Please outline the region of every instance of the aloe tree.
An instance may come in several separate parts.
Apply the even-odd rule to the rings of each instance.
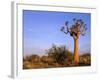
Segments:
[[[69,25],[69,23],[70,22],[66,21],[64,26],[62,26],[61,31],[66,34],[68,34],[69,33],[72,38],[73,36],[74,42],[74,63],[77,64],[78,64],[79,60],[78,48],[79,40],[80,35],[84,36],[86,32],[87,28],[86,25],[82,19],[78,19],[74,18],[73,20],[73,24]]]

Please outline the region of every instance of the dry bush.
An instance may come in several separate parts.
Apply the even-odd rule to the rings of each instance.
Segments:
[[[69,51],[67,50],[65,46],[61,46],[59,47],[55,45],[53,45],[52,48],[50,48],[47,52],[48,56],[49,56],[53,59],[55,60],[53,61],[59,64],[63,64],[61,65],[67,64],[68,61],[72,62],[73,58],[73,54]]]
[[[32,63],[28,61],[24,61],[23,64],[23,69],[29,69],[33,68],[32,65]]]
[[[31,55],[30,57],[30,61],[33,63],[35,63],[40,62],[41,58],[37,55]]]

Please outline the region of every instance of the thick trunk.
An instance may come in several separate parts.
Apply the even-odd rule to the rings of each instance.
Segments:
[[[74,63],[77,64],[78,64],[79,60],[78,49],[78,39],[74,39]]]

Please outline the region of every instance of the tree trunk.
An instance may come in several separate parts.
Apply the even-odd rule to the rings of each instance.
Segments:
[[[78,49],[78,39],[74,39],[74,63],[77,64],[78,64],[79,60]]]

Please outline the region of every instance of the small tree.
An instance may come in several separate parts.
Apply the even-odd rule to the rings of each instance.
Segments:
[[[78,51],[78,42],[80,35],[84,36],[87,29],[86,25],[83,21],[82,19],[78,19],[74,18],[73,20],[73,24],[69,27],[68,23],[70,22],[66,21],[65,23],[65,27],[64,25],[61,29],[62,33],[63,32],[66,34],[70,33],[70,36],[72,36],[74,40],[74,63],[77,64],[78,64],[79,60]]]

